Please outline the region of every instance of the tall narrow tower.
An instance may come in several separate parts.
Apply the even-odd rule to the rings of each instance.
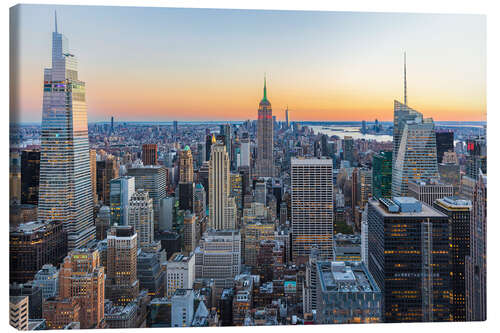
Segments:
[[[65,36],[57,32],[57,18],[55,24],[55,31],[52,35],[52,67],[44,69],[44,83],[41,143],[40,178],[38,214],[38,218],[44,220],[62,220],[68,231],[68,246],[70,250],[83,245],[95,238],[95,227],[93,223],[93,205],[89,150],[87,112],[87,107],[85,99],[85,82],[78,80],[77,61],[76,57],[68,52],[68,42]]]
[[[220,141],[216,141],[214,136],[211,148],[211,155],[209,165],[209,227],[216,230],[233,229],[234,225],[233,221],[229,221],[226,213],[231,203],[229,199],[230,191],[230,167],[229,158],[224,143]]]
[[[266,80],[264,77],[264,84],[263,97],[259,105],[258,114],[258,118],[257,141],[258,145],[257,158],[257,176],[264,177],[273,177],[274,172],[273,147],[273,124],[271,103],[268,101],[267,96]]]

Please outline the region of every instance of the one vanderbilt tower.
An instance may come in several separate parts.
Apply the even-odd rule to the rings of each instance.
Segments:
[[[44,83],[41,146],[40,179],[38,215],[39,220],[59,220],[64,222],[68,235],[68,246],[69,250],[85,245],[89,241],[95,238],[95,228],[93,224],[91,174],[90,169],[87,112],[87,107],[85,99],[85,83],[78,80],[77,63],[76,57],[68,51],[68,42],[66,37],[57,30],[57,16],[55,16],[55,30],[52,34],[52,67],[44,69]]]

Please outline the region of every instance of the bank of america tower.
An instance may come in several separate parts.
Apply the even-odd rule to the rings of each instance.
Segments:
[[[68,246],[70,250],[83,245],[95,237],[95,228],[93,223],[91,175],[90,170],[87,113],[87,108],[85,100],[85,83],[78,80],[77,63],[76,56],[68,52],[68,42],[65,36],[57,31],[57,15],[55,21],[55,30],[52,34],[52,67],[44,69],[44,85],[41,142],[40,179],[38,215],[39,220],[58,220],[64,222],[68,235]]]

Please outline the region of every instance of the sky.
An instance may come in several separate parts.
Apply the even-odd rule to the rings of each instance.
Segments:
[[[16,57],[11,66],[12,86],[16,97],[11,104],[11,113],[16,112],[19,120],[25,122],[42,121],[43,70],[51,65],[51,33],[54,29],[54,10],[57,10],[58,30],[68,38],[70,51],[79,58],[79,79],[85,82],[89,121],[102,121],[114,116],[115,121],[162,121],[237,120],[256,119],[265,74],[267,81],[268,98],[278,120],[284,120],[284,110],[288,106],[290,120],[305,121],[392,121],[394,99],[403,100],[403,53],[407,54],[407,73],[408,105],[436,121],[486,121],[486,17],[481,15],[341,12],[197,9],[85,6],[22,5],[11,8],[11,24],[16,35],[11,37],[11,53]]]

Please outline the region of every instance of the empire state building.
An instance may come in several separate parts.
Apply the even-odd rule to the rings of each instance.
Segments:
[[[55,30],[52,34],[52,67],[44,69],[43,106],[41,136],[41,153],[38,216],[40,220],[58,220],[63,222],[68,234],[68,249],[72,250],[85,244],[95,238],[95,227],[93,223],[93,204],[91,180],[87,114],[87,107],[85,99],[85,82],[78,80],[77,61],[76,57],[68,51],[68,42],[65,36],[57,31],[57,16],[55,22]]]
[[[258,144],[256,168],[256,174],[260,177],[274,177],[273,141],[273,124],[271,103],[267,100],[267,94],[266,81],[264,77],[264,84],[263,97],[259,104],[258,115],[257,142]]]

